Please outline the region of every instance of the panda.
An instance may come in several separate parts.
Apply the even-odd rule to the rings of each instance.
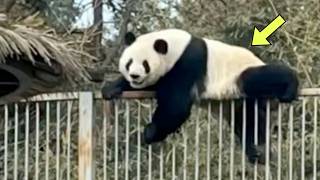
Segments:
[[[288,67],[280,65],[267,65],[250,51],[242,47],[227,44],[219,41],[195,36],[188,32],[178,29],[166,29],[141,35],[137,37],[130,31],[124,37],[125,48],[120,58],[119,65],[119,70],[122,76],[110,84],[104,85],[102,92],[103,98],[108,100],[119,97],[123,91],[138,90],[151,90],[156,92],[157,107],[153,115],[152,120],[144,129],[144,142],[150,144],[162,141],[170,134],[176,132],[179,128],[189,117],[192,105],[200,99],[205,100],[225,101],[232,99],[246,99],[246,154],[250,162],[261,161],[261,154],[254,145],[254,124],[255,114],[254,105],[258,101],[258,139],[259,145],[265,145],[266,107],[266,99],[276,98],[281,102],[289,103],[297,99],[298,89],[298,81],[296,73]],[[235,106],[235,133],[241,140],[242,134],[242,103]]]

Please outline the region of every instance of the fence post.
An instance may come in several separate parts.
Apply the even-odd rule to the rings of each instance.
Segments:
[[[94,146],[94,132],[93,134],[94,121],[93,100],[94,100],[92,92],[80,92],[79,95],[79,142],[78,146],[79,152],[79,163],[78,170],[79,180],[94,180],[94,152],[93,154]]]

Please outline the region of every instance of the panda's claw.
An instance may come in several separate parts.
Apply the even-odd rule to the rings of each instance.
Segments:
[[[146,144],[150,144],[159,142],[164,140],[167,136],[167,134],[163,132],[162,132],[158,129],[157,128],[155,124],[154,123],[150,123],[147,125],[146,126],[144,130],[144,141]]]
[[[258,145],[260,146],[255,146],[250,148],[249,150],[248,148],[246,155],[247,153],[248,161],[253,164],[256,162],[260,164],[265,164],[266,156],[265,146],[263,145]],[[271,158],[271,153],[270,156]]]
[[[146,144],[151,144],[153,142],[153,138],[154,136],[156,131],[156,127],[152,124],[149,124],[145,127],[144,132],[144,140]]]
[[[285,95],[281,97],[279,97],[279,101],[282,103],[290,103],[295,100],[297,100],[297,96],[293,95]]]

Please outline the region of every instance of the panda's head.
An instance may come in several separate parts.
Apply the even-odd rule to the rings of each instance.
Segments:
[[[133,88],[144,88],[154,84],[160,79],[160,77],[166,73],[166,65],[164,60],[166,55],[168,51],[168,43],[164,39],[144,38],[137,37],[132,33],[130,32],[125,35],[125,43],[126,47],[120,58],[119,66],[119,70]]]

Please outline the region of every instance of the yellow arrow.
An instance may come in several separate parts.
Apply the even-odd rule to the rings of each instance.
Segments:
[[[273,33],[281,26],[286,22],[281,16],[282,15],[278,15],[274,20],[261,31],[259,31],[255,26],[254,28],[254,32],[252,40],[252,46],[263,46],[270,45],[270,42],[266,39]]]

